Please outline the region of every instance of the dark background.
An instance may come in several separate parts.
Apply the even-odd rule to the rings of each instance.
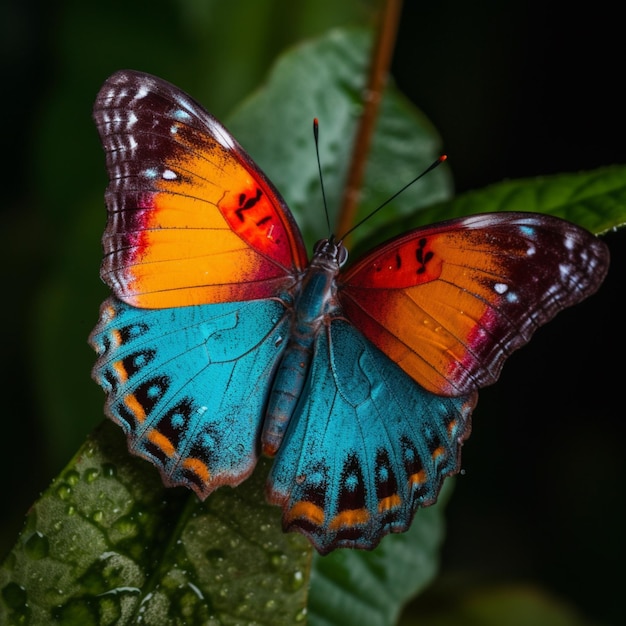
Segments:
[[[67,351],[46,345],[40,327],[63,318],[62,290],[95,281],[100,252],[97,229],[81,229],[82,215],[61,210],[86,198],[100,211],[105,180],[99,144],[88,115],[106,66],[167,67],[174,46],[166,42],[145,52],[144,39],[156,21],[176,24],[175,2],[145,3],[145,33],[125,17],[128,3],[112,2],[108,17],[77,2],[9,2],[2,27],[3,97],[2,276],[4,289],[1,388],[4,433],[0,474],[9,507],[2,519],[2,550],[11,547],[27,507],[65,463],[96,422],[86,416],[84,426],[65,432],[51,407],[60,385],[54,379],[81,359],[82,378],[72,378],[59,398],[86,393],[94,406],[101,406],[101,395],[87,377],[92,356],[84,341],[96,315],[75,320],[76,336],[67,336]],[[532,343],[510,359],[497,386],[484,390],[474,417],[474,431],[464,450],[463,470],[448,508],[449,533],[444,546],[440,590],[451,578],[468,584],[519,583],[536,585],[568,603],[588,619],[603,624],[620,624],[624,582],[624,409],[621,396],[625,383],[622,293],[625,233],[611,233],[605,236],[614,260],[607,281],[595,297],[561,314],[556,322],[538,332]],[[556,2],[481,2],[419,3],[406,1],[392,71],[398,86],[424,111],[441,134],[459,193],[508,179],[592,169],[626,161],[623,88],[625,55],[622,17],[612,3],[594,2],[579,11]],[[256,73],[226,87],[224,76],[215,79],[225,93],[196,96],[220,116],[261,79],[274,54],[299,36],[351,21],[343,14],[318,16],[314,8],[304,21],[290,4],[277,2],[273,30],[262,55],[255,54]],[[186,78],[195,73],[194,43],[179,74]],[[56,368],[37,355],[55,348]],[[85,133],[84,153],[76,154],[76,136]],[[76,254],[74,241],[84,235],[84,254]],[[68,268],[63,280],[55,279],[52,268]],[[62,96],[71,84],[77,101]],[[96,47],[90,41],[94,33],[103,33]],[[186,55],[177,47],[177,64]],[[241,12],[242,30],[249,14]],[[318,3],[321,12],[333,3]],[[51,441],[61,431],[63,441]]]
[[[625,412],[621,392],[626,382],[624,361],[623,298],[626,238],[623,231],[604,236],[613,254],[611,271],[599,293],[540,330],[531,343],[510,359],[497,386],[483,390],[474,416],[472,436],[465,445],[463,469],[448,509],[449,531],[444,548],[443,575],[478,585],[484,582],[534,582],[579,608],[585,617],[617,625],[623,618],[625,502]],[[601,2],[587,4],[579,11],[555,2],[491,3],[472,3],[405,3],[393,73],[400,88],[418,104],[441,132],[459,193],[502,180],[592,169],[626,161],[626,127],[620,78],[626,58],[622,29],[613,5]]]

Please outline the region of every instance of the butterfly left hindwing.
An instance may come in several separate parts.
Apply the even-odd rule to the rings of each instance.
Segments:
[[[111,297],[102,305],[100,321],[90,337],[90,342],[99,355],[92,376],[107,392],[106,412],[127,434],[130,451],[154,463],[159,469],[166,485],[186,485],[203,498],[220,485],[236,485],[249,476],[258,460],[258,444],[268,380],[285,347],[280,337],[288,334],[288,320],[279,301],[267,300],[142,311]]]

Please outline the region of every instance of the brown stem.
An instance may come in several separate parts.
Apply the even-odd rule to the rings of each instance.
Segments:
[[[377,38],[373,49],[368,80],[364,95],[364,106],[353,148],[352,155],[337,225],[337,232],[339,236],[348,231],[353,224],[357,213],[357,205],[368,154],[382,95],[387,79],[397,33],[397,27],[401,11],[402,0],[385,0],[380,17]]]

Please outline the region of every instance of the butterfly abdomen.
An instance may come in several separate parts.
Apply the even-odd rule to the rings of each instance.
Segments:
[[[313,344],[329,315],[336,307],[334,296],[335,276],[339,269],[339,264],[331,262],[330,267],[327,263],[317,264],[313,261],[303,280],[301,290],[296,300],[289,342],[276,374],[269,399],[262,436],[262,450],[265,455],[273,457],[278,451],[292,415],[303,392],[313,356]]]

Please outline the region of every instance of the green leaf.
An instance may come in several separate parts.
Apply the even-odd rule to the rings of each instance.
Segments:
[[[135,624],[140,616],[144,624],[205,623],[293,623],[304,617],[310,552],[306,541],[300,536],[281,533],[278,509],[264,503],[263,484],[269,465],[266,461],[253,477],[236,490],[220,489],[202,504],[185,489],[165,489],[152,465],[128,454],[120,429],[107,421],[90,437],[73,460],[33,506],[17,544],[0,569],[0,624]]]
[[[626,166],[618,165],[587,172],[569,173],[531,179],[522,179],[500,183],[486,188],[459,196],[445,205],[433,208],[435,212],[441,209],[450,217],[488,211],[531,211],[549,214],[569,220],[582,226],[595,233],[601,233],[624,224],[626,220]],[[433,217],[426,211],[421,217],[428,221]]]
[[[513,180],[495,184],[480,190],[468,192],[422,210],[416,207],[410,218],[390,221],[380,229],[375,238],[370,238],[360,243],[359,250],[365,250],[379,241],[396,235],[407,230],[447,219],[479,213],[501,211],[527,211],[548,214],[569,220],[598,235],[626,224],[626,165],[616,165],[587,172],[561,174],[536,178]]]
[[[385,537],[378,548],[370,553],[351,550],[339,550],[324,557],[314,556],[309,605],[309,623],[313,626],[387,626],[396,623],[400,610],[408,600],[428,585],[436,575],[439,559],[439,551],[444,535],[444,507],[451,493],[453,481],[447,480],[436,504],[427,508],[418,510],[411,528],[405,533]]]
[[[264,88],[246,101],[228,123],[229,128],[281,192],[295,216],[309,246],[315,241],[328,235],[313,139],[312,122],[316,116],[320,123],[320,156],[332,228],[337,218],[358,121],[362,110],[362,97],[365,87],[372,39],[368,31],[354,29],[346,31],[335,30],[326,36],[298,46],[278,60]],[[357,220],[370,213],[431,163],[440,153],[440,139],[430,122],[391,85],[383,96],[380,114],[367,163],[366,177],[361,193]],[[435,170],[356,232],[357,238],[373,232],[392,219],[451,196],[451,181],[448,169],[444,166]]]

